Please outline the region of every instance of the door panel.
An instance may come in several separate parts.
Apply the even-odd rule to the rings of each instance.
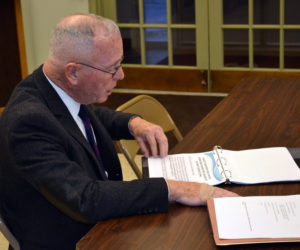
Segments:
[[[125,74],[124,80],[118,82],[117,88],[136,89],[156,90],[183,91],[204,92],[208,92],[208,86],[204,83],[206,83],[205,78],[203,78],[204,73],[199,70],[189,70],[179,69],[175,70],[171,69],[145,68],[124,67],[123,70]]]
[[[268,77],[289,78],[298,78],[300,77],[300,73],[296,72],[269,72],[247,71],[221,71],[223,70],[218,71],[213,70],[212,72],[211,70],[211,78],[212,92],[221,93],[227,93],[231,91],[242,79],[250,77]]]

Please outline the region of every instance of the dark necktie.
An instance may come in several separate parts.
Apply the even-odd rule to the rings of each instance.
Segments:
[[[104,168],[104,167],[100,154],[94,135],[90,120],[86,107],[83,105],[80,106],[79,114],[78,114],[81,119],[82,119],[85,129],[87,137],[87,139],[94,151],[98,160],[99,160],[101,166],[105,173],[105,177],[107,177],[107,173]]]

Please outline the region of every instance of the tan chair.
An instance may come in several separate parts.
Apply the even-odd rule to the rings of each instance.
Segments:
[[[4,110],[4,107],[0,107],[0,116]]]
[[[20,250],[20,248],[19,244],[17,240],[12,233],[8,228],[5,223],[1,216],[0,217],[0,230],[1,232],[8,241],[11,247],[15,250]]]
[[[154,98],[150,96],[146,95],[140,95],[133,98],[117,108],[116,110],[124,112],[138,114],[144,119],[150,122],[160,125],[163,129],[165,133],[172,132],[178,142],[183,139],[182,135],[171,117],[168,112],[161,103]],[[140,149],[138,143],[134,140],[121,140],[117,142],[117,143],[128,161],[134,172],[139,179],[142,178],[142,174],[141,167],[139,167],[135,160]]]

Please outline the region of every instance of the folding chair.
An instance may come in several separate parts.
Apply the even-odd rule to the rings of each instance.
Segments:
[[[165,133],[169,132],[173,133],[178,142],[183,139],[182,135],[171,117],[168,112],[161,103],[154,98],[150,96],[146,95],[138,95],[120,106],[115,110],[124,112],[137,114],[141,116],[143,119],[161,126]],[[141,167],[136,162],[136,158],[140,148],[138,144],[135,140],[121,140],[117,142],[117,143],[128,161],[134,172],[139,179],[142,178],[142,174]]]

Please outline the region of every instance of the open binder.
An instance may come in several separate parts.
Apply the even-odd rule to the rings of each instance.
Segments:
[[[229,245],[248,244],[271,243],[300,242],[300,214],[299,210],[295,209],[295,215],[289,215],[291,220],[284,220],[284,218],[279,218],[274,227],[272,222],[261,205],[262,203],[271,204],[282,203],[279,205],[292,202],[298,205],[300,204],[300,195],[292,195],[290,196],[274,196],[238,197],[209,199],[207,202],[207,206],[215,243],[222,246]],[[249,212],[245,213],[244,204],[246,204],[251,208]],[[252,227],[251,231],[248,224],[250,219]],[[223,202],[215,203],[217,199]],[[273,215],[270,212],[269,217]],[[241,216],[246,218],[242,219],[241,220]],[[271,220],[275,220],[273,217]]]
[[[263,148],[235,151],[222,149],[220,146],[215,146],[212,151],[200,153],[176,154],[168,156],[164,158],[155,158],[151,157],[143,160],[143,166],[148,165],[149,177],[163,177],[167,179],[186,181],[204,182],[213,185],[236,183],[241,184],[252,184],[276,182],[285,182],[300,181],[300,170],[287,148],[283,147]]]

